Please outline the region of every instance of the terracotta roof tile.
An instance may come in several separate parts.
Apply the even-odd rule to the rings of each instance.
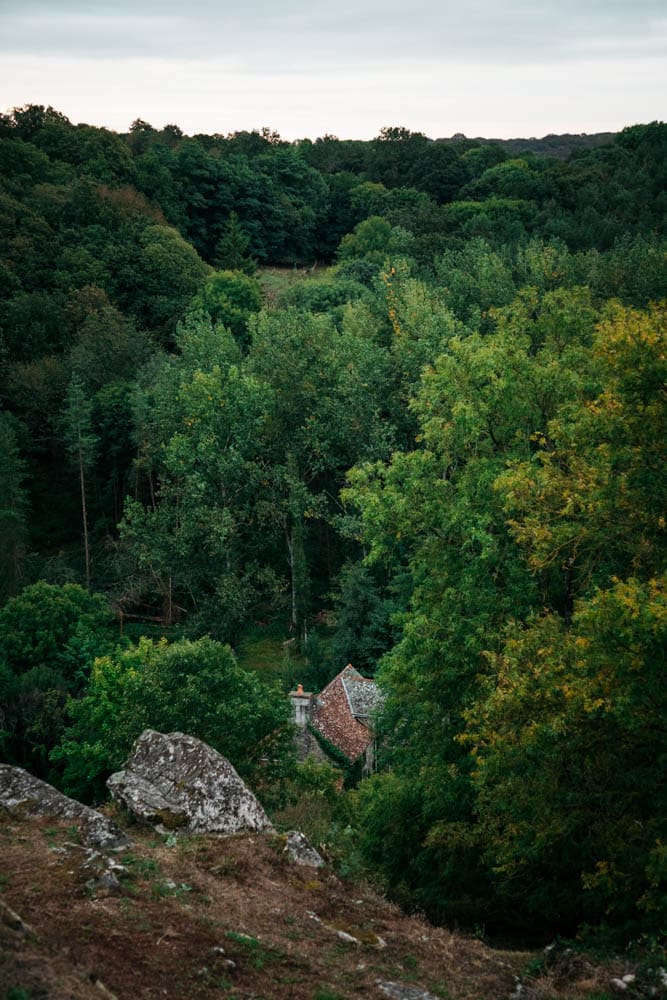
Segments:
[[[350,761],[355,761],[365,750],[372,741],[373,737],[367,725],[354,716],[358,714],[366,716],[371,714],[366,710],[373,697],[371,688],[377,693],[377,688],[374,682],[366,680],[349,664],[345,669],[330,682],[317,697],[312,722],[327,740],[343,752]],[[374,700],[374,705],[378,701],[376,693]]]

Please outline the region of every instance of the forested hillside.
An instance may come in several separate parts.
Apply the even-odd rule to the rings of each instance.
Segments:
[[[665,681],[667,438],[667,125],[637,125],[563,160],[465,138],[440,143],[393,126],[368,143],[325,137],[289,144],[268,130],[187,137],[174,124],[158,130],[137,119],[125,135],[71,122],[52,108],[29,106],[0,117],[0,755],[92,801],[144,726],[189,731],[225,752],[244,775],[262,781],[267,802],[284,807],[290,750],[286,689],[298,679],[317,691],[348,662],[377,679],[386,694],[377,773],[330,805],[355,857],[400,903],[438,920],[520,934],[603,930],[615,939],[658,938],[667,918]],[[289,645],[283,670],[249,672],[234,656],[258,629]]]

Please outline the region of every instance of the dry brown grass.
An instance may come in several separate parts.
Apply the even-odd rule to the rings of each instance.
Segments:
[[[449,1000],[506,1000],[531,956],[526,953],[494,951],[478,941],[405,915],[369,887],[343,883],[328,870],[301,869],[286,860],[282,838],[269,836],[201,837],[166,842],[153,832],[132,826],[133,845],[125,860],[128,870],[119,895],[91,894],[85,885],[90,873],[81,870],[82,852],[69,845],[73,831],[64,824],[0,820],[0,897],[34,929],[34,936],[20,933],[0,921],[0,998],[13,989],[18,998],[101,998],[104,988],[121,1000],[217,997],[314,1000],[320,992],[341,998],[381,997],[376,984],[379,978],[416,984]],[[334,933],[337,926],[358,934],[368,945],[344,942]],[[534,1000],[564,999],[565,993],[533,992]],[[379,936],[387,945],[381,950],[373,944]]]

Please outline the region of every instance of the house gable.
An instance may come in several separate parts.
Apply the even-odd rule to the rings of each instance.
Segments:
[[[354,762],[367,751],[373,742],[373,734],[369,725],[373,711],[379,700],[378,688],[373,681],[365,678],[350,664],[327,685],[316,699],[312,717],[312,725],[326,740],[342,752],[350,762]]]

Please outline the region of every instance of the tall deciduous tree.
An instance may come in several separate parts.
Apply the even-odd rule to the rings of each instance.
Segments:
[[[84,696],[68,705],[72,723],[53,757],[64,765],[64,785],[69,792],[89,799],[106,796],[104,781],[108,774],[122,765],[134,742],[146,726],[164,731],[182,731],[202,739],[229,758],[245,778],[256,779],[260,772],[265,776],[290,757],[291,738],[289,706],[281,691],[262,682],[255,674],[239,668],[230,648],[205,637],[195,642],[184,640],[168,645],[164,639],[156,644],[145,638],[135,647],[98,658],[93,665],[90,683]],[[268,773],[261,759],[271,760]]]
[[[66,410],[64,416],[64,431],[67,448],[75,464],[79,480],[83,536],[86,586],[90,591],[91,575],[90,550],[87,493],[87,478],[93,466],[98,440],[93,431],[91,418],[92,402],[86,395],[82,380],[74,375],[68,389]]]
[[[599,392],[564,405],[550,422],[531,461],[514,462],[495,484],[511,517],[510,526],[535,573],[549,572],[552,583],[545,596],[551,609],[523,624],[509,623],[501,650],[491,658],[492,674],[485,696],[470,710],[467,740],[474,745],[479,816],[488,854],[504,902],[521,899],[535,917],[565,923],[614,921],[632,935],[642,928],[660,929],[665,919],[665,818],[667,807],[661,771],[667,757],[666,704],[664,678],[667,629],[667,538],[665,528],[667,441],[667,318],[663,307],[643,314],[612,304],[597,330],[592,358]],[[569,598],[562,608],[554,583]]]
[[[113,621],[101,596],[88,594],[82,587],[72,584],[60,586],[40,582],[26,588],[0,609],[0,748],[4,759],[27,767],[45,778],[49,773],[49,752],[61,736],[65,701],[68,694],[79,694],[85,684],[92,659],[111,648],[114,638]]]
[[[26,467],[19,451],[15,429],[16,423],[9,414],[0,412],[0,605],[19,590],[26,552],[28,534],[27,519],[27,494],[24,484],[26,473]]]
[[[586,343],[590,339],[593,315],[589,309],[579,326],[568,322],[568,315],[578,295],[548,297],[542,302],[522,299],[497,317],[497,331],[489,336],[452,337],[432,370],[426,372],[413,408],[418,421],[418,449],[394,455],[387,466],[362,467],[352,474],[347,498],[361,509],[361,537],[370,548],[370,556],[410,578],[411,604],[402,619],[402,638],[382,663],[378,677],[387,690],[388,753],[394,773],[378,775],[361,794],[362,848],[386,875],[400,898],[417,902],[436,916],[493,917],[493,899],[475,815],[475,790],[471,780],[473,761],[458,739],[466,728],[466,712],[477,698],[485,651],[500,648],[502,625],[513,616],[523,618],[538,604],[543,581],[532,574],[506,523],[502,500],[492,487],[512,458],[530,458],[535,436],[586,381]]]

